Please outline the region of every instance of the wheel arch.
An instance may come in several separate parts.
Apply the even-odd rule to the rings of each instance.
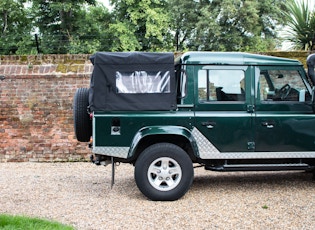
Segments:
[[[135,162],[143,150],[152,145],[158,143],[162,143],[162,142],[174,144],[181,148],[186,152],[193,162],[196,160],[197,152],[195,141],[191,133],[188,129],[184,127],[174,126],[152,126],[150,127],[145,127],[138,131],[133,140],[128,154],[128,158]]]

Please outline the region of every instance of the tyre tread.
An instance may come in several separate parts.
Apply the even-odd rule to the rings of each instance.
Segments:
[[[83,142],[89,142],[92,135],[92,124],[91,120],[87,111],[89,104],[88,100],[89,94],[89,89],[87,88],[78,88],[76,92],[74,98],[73,108],[74,124],[75,134],[78,141]]]

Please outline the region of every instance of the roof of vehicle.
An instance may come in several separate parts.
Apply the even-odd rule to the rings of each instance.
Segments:
[[[176,60],[176,63],[187,64],[199,64],[222,65],[302,65],[302,63],[297,60],[290,59],[263,55],[246,53],[238,52],[186,52]]]

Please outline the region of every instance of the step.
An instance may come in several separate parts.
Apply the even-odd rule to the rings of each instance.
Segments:
[[[293,163],[291,164],[228,164],[213,166],[206,165],[205,168],[206,170],[219,171],[277,171],[296,170],[310,170],[314,169],[314,166],[310,166],[309,164],[301,163]]]

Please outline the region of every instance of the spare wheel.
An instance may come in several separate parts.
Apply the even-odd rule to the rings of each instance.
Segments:
[[[92,122],[90,118],[90,116],[88,112],[89,100],[89,89],[87,88],[78,88],[76,92],[74,98],[73,108],[74,126],[75,134],[78,141],[83,142],[89,142],[92,135]]]

